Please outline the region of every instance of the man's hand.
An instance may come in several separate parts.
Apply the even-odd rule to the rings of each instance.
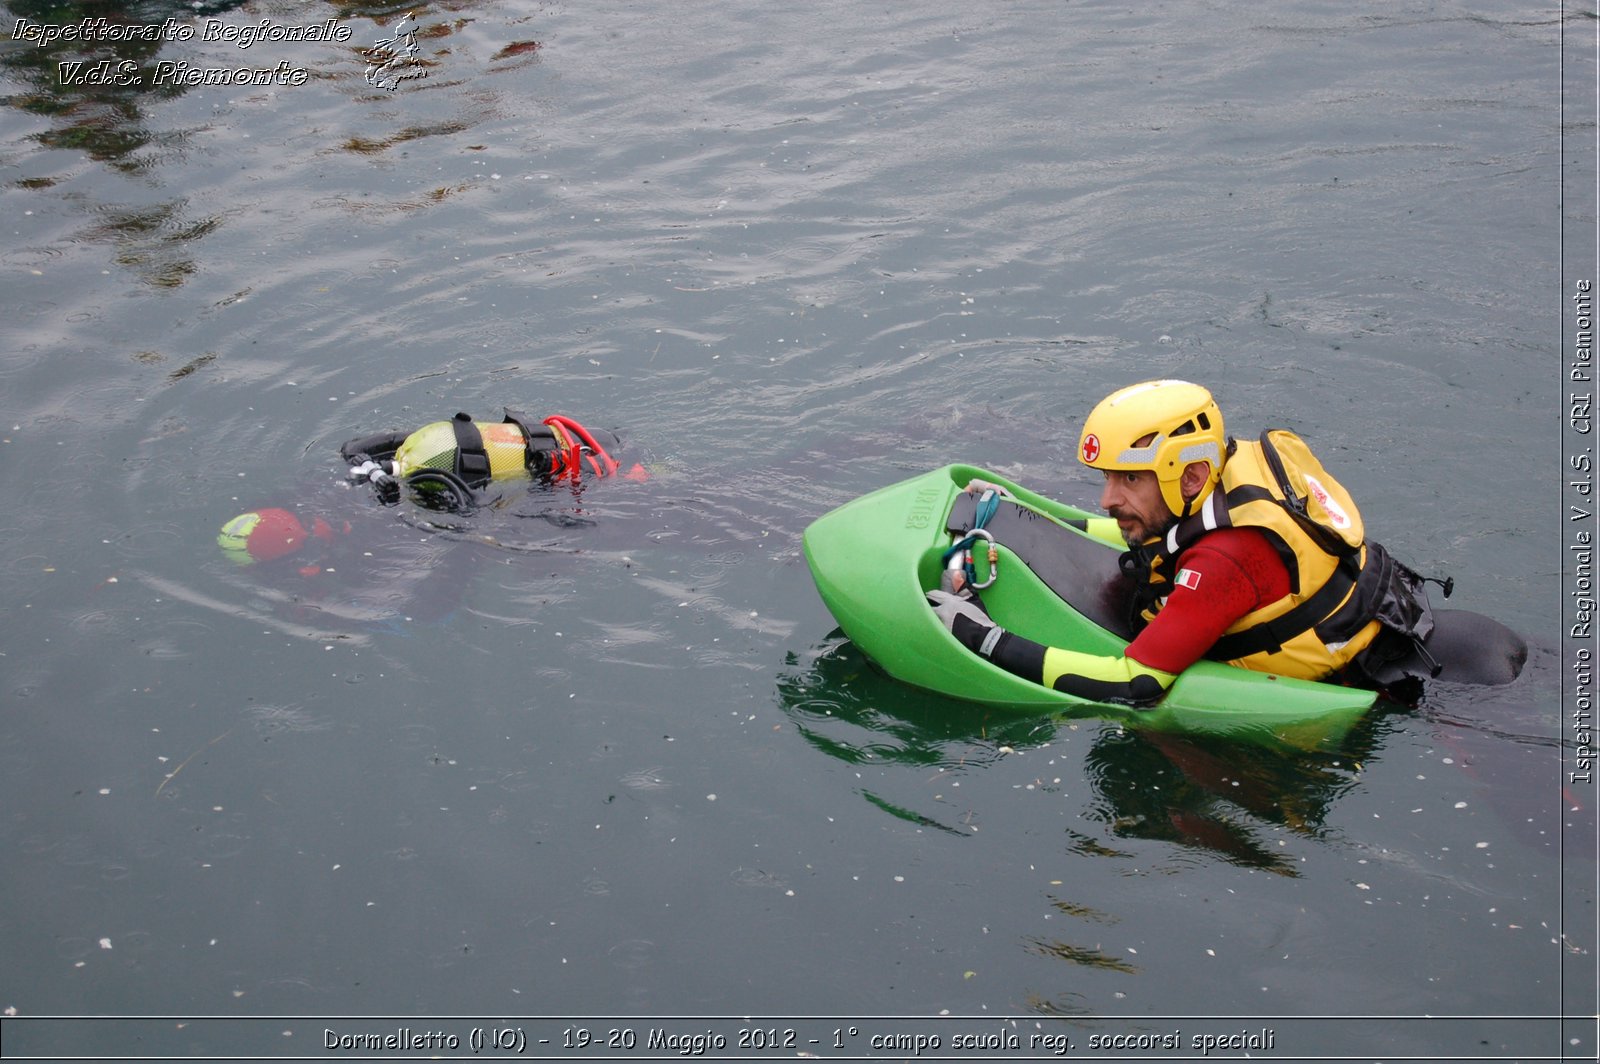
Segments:
[[[974,592],[967,590],[956,593],[944,589],[927,592],[926,598],[940,620],[956,639],[973,652],[988,657],[1001,635],[1006,634],[988,615]],[[947,578],[941,583],[949,583]]]
[[[964,618],[971,623],[986,629],[994,626],[993,622],[969,592],[954,594],[942,590],[927,593],[927,599],[944,626],[955,634],[957,618]]]

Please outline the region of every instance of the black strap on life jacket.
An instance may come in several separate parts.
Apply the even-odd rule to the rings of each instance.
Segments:
[[[471,417],[467,414],[458,412],[451,421],[455,436],[457,448],[453,472],[469,485],[475,485],[488,481],[491,476],[491,463],[483,443],[482,435]]]
[[[1125,623],[1129,632],[1137,634],[1149,623],[1146,614],[1154,609],[1171,587],[1165,575],[1160,585],[1155,582],[1154,571],[1160,556],[1153,545],[1136,545],[1121,553],[1118,558],[1118,566],[1130,589],[1126,607]]]
[[[1231,661],[1258,653],[1273,653],[1299,634],[1314,629],[1337,610],[1341,602],[1358,583],[1362,574],[1356,570],[1354,555],[1341,561],[1325,584],[1301,603],[1274,619],[1262,622],[1246,630],[1220,636],[1206,656],[1214,660]],[[1365,625],[1373,616],[1369,612],[1356,630]]]

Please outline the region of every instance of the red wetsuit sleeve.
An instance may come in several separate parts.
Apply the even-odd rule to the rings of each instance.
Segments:
[[[1288,569],[1265,536],[1255,529],[1229,529],[1212,531],[1183,554],[1172,592],[1158,614],[1128,647],[1127,656],[1152,669],[1177,674],[1205,656],[1220,636],[1241,617],[1289,593]]]

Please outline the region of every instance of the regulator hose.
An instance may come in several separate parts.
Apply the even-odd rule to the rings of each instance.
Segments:
[[[407,488],[412,489],[412,496],[422,505],[428,505],[425,500],[430,492],[417,490],[426,486],[442,488],[450,496],[450,500],[442,509],[452,513],[465,513],[475,508],[479,497],[463,479],[451,471],[439,469],[421,469],[408,474],[404,479]]]

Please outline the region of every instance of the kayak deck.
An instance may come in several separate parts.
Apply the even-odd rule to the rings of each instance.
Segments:
[[[1210,661],[1199,662],[1180,675],[1161,702],[1147,709],[1093,703],[1020,678],[971,653],[951,636],[926,602],[925,593],[939,586],[944,554],[954,540],[948,528],[966,526],[952,511],[965,498],[963,487],[975,477],[1006,486],[1023,512],[1011,518],[1050,526],[1027,531],[1029,540],[1054,537],[1050,551],[1032,545],[1033,559],[1018,556],[997,530],[998,577],[980,596],[996,623],[1041,643],[1094,654],[1121,655],[1128,641],[1106,627],[1116,613],[1110,603],[1120,550],[1065,523],[1093,517],[1086,511],[1040,496],[979,467],[955,464],[891,485],[839,507],[813,522],[804,533],[804,552],[821,597],[845,633],[868,658],[897,680],[952,697],[1024,713],[1111,717],[1152,729],[1224,734],[1312,746],[1338,737],[1375,703],[1373,691],[1275,676]],[[976,550],[979,580],[989,577],[985,551]]]

